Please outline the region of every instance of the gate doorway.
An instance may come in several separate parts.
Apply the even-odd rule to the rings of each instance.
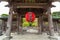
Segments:
[[[24,17],[22,17],[22,24],[23,32],[28,33],[38,33],[38,17],[36,17],[34,21],[30,23],[31,22],[26,21],[26,18]]]

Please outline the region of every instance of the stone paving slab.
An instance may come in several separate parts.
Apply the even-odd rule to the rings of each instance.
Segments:
[[[30,34],[32,33],[28,34],[30,33],[22,34],[17,35],[17,33],[11,33],[11,36],[14,37],[10,40],[50,40],[52,39],[47,38],[50,36],[45,33],[41,34]],[[54,40],[57,38],[59,40],[60,40],[60,36],[56,35],[58,34],[56,32],[54,37],[57,37],[55,38],[51,37],[54,38],[52,40],[55,39]],[[7,37],[5,35],[1,35],[3,36],[0,36],[0,40],[2,40]]]
[[[2,35],[1,37],[0,35],[0,40],[2,40],[8,36]]]
[[[39,35],[35,34],[25,34],[21,35],[20,33],[20,35],[14,34],[12,34],[13,38],[10,40],[51,40],[49,39],[48,39],[48,35],[44,34],[40,35],[39,33]]]

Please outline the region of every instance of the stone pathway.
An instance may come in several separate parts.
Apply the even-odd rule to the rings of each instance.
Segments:
[[[11,35],[13,38],[9,40],[51,40],[51,39],[48,38],[50,36],[45,33],[42,34],[31,34],[31,33],[26,33],[26,34],[19,34],[18,36],[17,33],[11,33]],[[56,40],[56,38],[59,38],[57,40],[60,40],[60,36],[57,36],[57,33],[56,32],[54,37],[52,37],[53,39],[52,40]],[[4,39],[5,40],[5,39],[7,36],[4,35],[0,36],[0,40],[3,40]],[[55,37],[57,37],[55,38]],[[55,39],[54,39],[55,38]]]
[[[23,34],[18,35],[16,34],[12,34],[13,38],[10,40],[51,40],[49,39],[48,39],[48,35],[45,33],[41,34],[43,35],[31,34],[25,34],[21,35]]]

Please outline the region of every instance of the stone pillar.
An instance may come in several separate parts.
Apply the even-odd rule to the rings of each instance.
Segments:
[[[49,30],[50,36],[53,36],[54,35],[54,31],[53,22],[51,13],[51,9],[49,7],[48,12],[48,18]]]
[[[11,31],[12,21],[13,9],[14,8],[10,7],[9,18],[8,16],[7,27],[6,34],[4,34],[8,37],[4,40],[10,40],[11,35]]]

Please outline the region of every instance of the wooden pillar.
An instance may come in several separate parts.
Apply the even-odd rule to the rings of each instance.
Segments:
[[[2,20],[2,32],[4,33],[6,30],[6,25],[5,20]]]
[[[54,26],[56,30],[57,31],[59,36],[60,36],[60,29],[59,24],[56,20],[54,23]]]
[[[22,33],[21,21],[21,17],[19,13],[17,16],[17,32],[18,34]]]
[[[49,7],[48,12],[48,18],[49,30],[50,36],[53,36],[54,34],[54,30],[52,18],[51,9]]]
[[[2,21],[0,21],[0,37],[2,34],[2,28],[3,26]]]
[[[56,20],[56,26],[57,32],[59,28],[58,29],[58,24]]]
[[[4,40],[10,40],[11,35],[11,31],[12,21],[13,9],[14,8],[10,7],[9,15],[7,23],[7,27],[6,34],[7,38]]]
[[[41,18],[43,17],[39,16],[38,23],[39,24],[38,29],[38,33],[41,34],[42,34],[42,30],[41,23]]]
[[[59,32],[58,31],[58,24],[56,20],[54,23],[54,27],[55,31]]]
[[[57,31],[59,36],[60,36],[60,31],[57,21],[55,22]]]
[[[20,14],[20,26],[19,30],[20,28],[20,33],[23,34],[22,23],[22,18]]]
[[[20,16],[17,12],[17,34],[20,34],[19,29],[19,25],[20,27],[19,23],[20,25]]]
[[[42,14],[41,17],[41,22],[40,20],[41,24],[41,31],[43,32],[44,25],[43,16]]]

